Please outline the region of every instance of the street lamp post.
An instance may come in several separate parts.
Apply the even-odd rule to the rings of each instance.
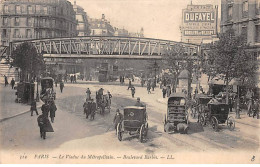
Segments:
[[[156,85],[157,78],[156,75],[156,71],[158,67],[159,69],[159,67],[156,61],[155,61],[154,65],[155,75],[155,87]]]

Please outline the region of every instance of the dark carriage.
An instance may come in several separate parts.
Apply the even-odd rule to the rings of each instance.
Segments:
[[[206,109],[207,109],[208,106],[207,105],[212,98],[212,96],[210,96],[203,94],[198,94],[196,97],[196,104],[193,106],[191,114],[192,118],[194,118],[199,115]]]
[[[188,114],[186,102],[186,95],[183,93],[173,93],[168,99],[168,105],[167,114],[165,115],[164,122],[164,131],[167,132],[173,132],[178,131],[182,133],[187,133],[188,129],[188,125],[189,123],[188,118]]]
[[[111,105],[111,104],[108,94],[99,94],[97,91],[96,96],[96,100],[97,104],[96,102],[97,107],[100,111],[100,114],[104,115],[102,114],[104,114],[106,110],[110,113]]]
[[[41,87],[40,98],[42,101],[55,100],[56,98],[56,93],[53,86],[54,84],[54,79],[50,77],[44,77],[46,78],[42,78],[41,81]]]
[[[117,132],[118,140],[121,141],[123,137],[123,133],[127,133],[127,131],[130,135],[134,135],[139,134],[139,138],[140,142],[143,142],[145,137],[147,136],[148,128],[148,124],[147,120],[148,118],[147,114],[146,109],[145,107],[131,106],[129,106],[124,108],[124,114],[122,122],[117,125]]]
[[[235,128],[235,119],[231,116],[229,116],[229,105],[224,103],[221,103],[215,100],[216,101],[210,101],[207,106],[209,106],[203,110],[199,115],[199,123],[204,126],[208,124],[210,124],[215,132],[216,130],[217,132],[219,125],[220,124],[224,124],[226,123],[229,129],[232,130]]]

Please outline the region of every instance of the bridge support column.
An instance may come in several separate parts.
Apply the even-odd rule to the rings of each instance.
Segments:
[[[87,72],[87,66],[85,65],[83,65],[83,70],[84,80],[88,79],[86,78]]]

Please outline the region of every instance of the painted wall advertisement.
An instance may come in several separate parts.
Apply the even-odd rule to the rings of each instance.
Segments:
[[[217,30],[217,26],[218,14],[217,12],[218,8],[217,6],[209,5],[188,5],[186,9],[183,9],[182,32],[182,34],[183,38],[194,37],[209,37],[216,34]]]

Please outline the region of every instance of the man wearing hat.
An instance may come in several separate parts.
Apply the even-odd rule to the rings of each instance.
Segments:
[[[118,123],[120,123],[122,121],[123,117],[123,115],[121,114],[119,109],[117,109],[116,112],[113,122],[114,123],[114,127],[116,130],[117,132],[117,127]]]
[[[86,99],[89,100],[87,99],[91,99],[91,95],[90,97],[91,93],[91,92],[89,88],[88,87],[86,92],[87,96]]]
[[[146,106],[140,102],[140,98],[138,96],[136,104],[135,105],[135,106],[144,107]]]

